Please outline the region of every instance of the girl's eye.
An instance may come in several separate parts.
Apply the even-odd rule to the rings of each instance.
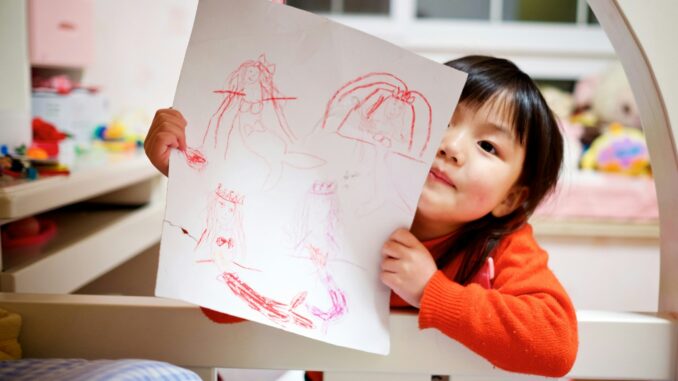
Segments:
[[[497,151],[495,147],[490,142],[486,141],[481,141],[477,143],[483,150],[491,154],[496,155],[497,153]]]

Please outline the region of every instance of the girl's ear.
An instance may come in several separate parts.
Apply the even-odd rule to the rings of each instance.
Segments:
[[[493,216],[498,218],[506,216],[514,211],[527,199],[529,192],[528,188],[526,186],[518,185],[514,185],[508,193],[506,197],[499,205],[494,208],[491,212]]]

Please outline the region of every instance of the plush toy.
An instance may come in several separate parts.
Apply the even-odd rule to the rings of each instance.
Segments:
[[[570,118],[574,110],[574,99],[572,94],[557,88],[550,86],[543,86],[540,90],[549,107],[553,112],[557,118],[560,129],[563,136],[564,144],[563,173],[567,176],[578,170],[579,163],[583,148],[580,140],[583,132],[583,128],[580,124],[571,122]]]
[[[619,123],[626,127],[641,129],[641,124],[638,109],[629,84],[626,78],[623,68],[620,63],[614,63],[601,73],[583,78],[576,84],[573,95],[575,112],[570,120],[585,127],[582,137],[582,142],[586,148],[612,123]]]
[[[591,146],[582,157],[581,162],[582,169],[588,169],[632,175],[650,175],[651,171],[648,151],[643,133],[638,128],[626,127],[618,123],[612,123],[604,133],[594,140]]]

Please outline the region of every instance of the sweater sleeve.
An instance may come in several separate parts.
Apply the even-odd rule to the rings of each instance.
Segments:
[[[575,360],[578,347],[577,323],[575,310],[566,292],[547,266],[548,256],[535,242],[531,233],[531,229],[528,225],[517,234],[510,236],[494,255],[496,274],[492,289],[486,289],[476,284],[463,286],[449,279],[440,270],[435,274],[425,288],[421,303],[419,318],[420,328],[436,328],[446,335],[458,341],[496,366],[509,371],[555,377],[560,377],[569,372]]]
[[[245,319],[215,311],[204,307],[200,307],[202,313],[212,321],[216,323],[225,324],[232,323],[236,323],[246,321]]]

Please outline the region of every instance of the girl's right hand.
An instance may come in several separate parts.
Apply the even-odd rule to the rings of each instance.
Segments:
[[[144,143],[145,152],[150,161],[160,172],[166,176],[168,175],[169,157],[172,148],[177,148],[183,152],[186,148],[185,128],[187,123],[179,110],[171,109],[159,109],[155,115]]]

